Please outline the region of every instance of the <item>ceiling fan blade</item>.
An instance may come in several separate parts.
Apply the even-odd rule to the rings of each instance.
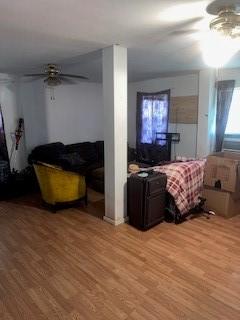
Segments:
[[[0,79],[0,84],[11,84],[15,82],[15,80],[11,79]]]
[[[165,30],[162,34],[156,33],[149,37],[149,36],[146,37],[143,44],[143,42],[141,39],[141,43],[142,43],[144,47],[146,43],[152,43],[159,44],[161,40],[162,41],[167,41],[175,32],[179,32],[184,29],[194,27],[194,24],[203,20],[205,18],[203,17],[197,17],[189,19],[188,19],[184,21],[175,23],[175,24]],[[139,45],[139,43],[136,44]]]
[[[189,30],[185,29],[187,30],[176,30],[170,33],[169,36],[179,36],[186,35],[190,35],[201,32],[200,30],[196,29],[187,29]]]
[[[46,73],[41,73],[37,74],[26,74],[23,76],[28,77],[35,77],[36,76],[41,77],[45,77],[46,75]]]
[[[61,73],[61,77],[68,77],[81,79],[85,80],[89,80],[90,79],[84,76],[78,75],[69,74],[65,74]]]
[[[203,17],[194,17],[196,18],[187,19],[189,20],[177,23],[176,27],[179,31],[180,30],[188,26],[193,25],[198,22],[199,22],[205,18]]]
[[[59,76],[58,78],[59,78],[62,84],[74,84],[72,85],[76,84],[76,82],[70,79]]]
[[[27,77],[21,80],[25,83],[30,83],[41,80],[43,77],[41,76],[37,76],[35,77]]]

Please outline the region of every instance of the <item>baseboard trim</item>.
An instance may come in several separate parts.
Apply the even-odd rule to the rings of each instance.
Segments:
[[[115,220],[106,216],[105,217],[104,215],[103,220],[115,226],[128,222],[129,218],[128,216],[123,218],[121,218],[117,220]]]

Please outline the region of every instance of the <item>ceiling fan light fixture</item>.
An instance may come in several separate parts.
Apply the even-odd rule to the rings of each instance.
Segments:
[[[214,50],[212,52],[210,51],[203,53],[203,59],[205,63],[208,67],[214,68],[216,69],[224,67],[229,61],[232,58],[233,54],[227,53],[221,54],[219,57]]]
[[[203,59],[206,64],[210,67],[215,68],[219,68],[224,66],[237,52],[240,48],[240,44],[239,39],[235,38],[233,38],[230,36],[221,34],[215,31],[211,31],[205,39],[203,40],[202,45]]]
[[[59,78],[55,77],[48,77],[46,80],[46,82],[49,87],[53,87],[57,86],[61,84],[61,80]]]
[[[239,14],[236,13],[234,8],[228,7],[230,8],[225,8],[219,11],[218,16],[211,21],[210,24],[210,29],[216,31],[221,34],[225,36],[229,36],[233,38],[239,31],[240,22],[240,18]]]
[[[209,4],[207,8],[207,12],[211,15],[215,15],[216,17],[210,21],[209,26],[210,30],[207,35],[202,41],[201,45],[203,53],[203,59],[208,66],[216,68],[223,67],[240,49],[240,20],[239,7],[236,0],[215,0]]]

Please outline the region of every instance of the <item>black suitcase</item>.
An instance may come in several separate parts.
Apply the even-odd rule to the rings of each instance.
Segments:
[[[167,176],[164,174],[153,172],[146,177],[142,177],[137,174],[133,174],[128,178],[127,187],[128,191],[127,196],[127,205],[129,220],[129,224],[141,230],[146,230],[159,223],[164,219],[165,212],[166,190]]]

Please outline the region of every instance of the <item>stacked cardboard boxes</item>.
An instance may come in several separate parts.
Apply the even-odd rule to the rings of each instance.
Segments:
[[[240,153],[230,152],[220,152],[212,155],[208,156],[205,168],[204,179],[204,188],[203,195],[206,199],[206,209],[214,211],[216,214],[221,215],[225,217],[231,217],[235,215],[240,214]]]

